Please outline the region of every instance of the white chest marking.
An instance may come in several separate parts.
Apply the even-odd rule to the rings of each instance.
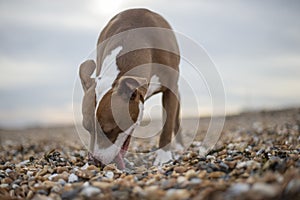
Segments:
[[[160,80],[159,82],[159,77],[157,75],[153,75],[150,80],[150,82],[147,92],[145,96],[145,99],[149,98],[149,97],[159,89],[160,89],[161,85]]]
[[[142,119],[143,115],[144,106],[142,102],[140,102],[139,105],[139,113],[137,121],[130,127],[125,131],[119,134],[114,144],[111,145],[107,148],[102,148],[97,145],[99,143],[96,143],[94,152],[94,156],[98,159],[105,164],[107,164],[111,163],[116,156],[117,156],[121,149],[128,136],[132,134],[133,130],[139,125]],[[102,133],[100,134],[103,134],[103,137],[107,137]],[[107,142],[110,142],[108,139]]]

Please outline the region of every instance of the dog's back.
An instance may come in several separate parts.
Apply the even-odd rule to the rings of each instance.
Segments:
[[[158,14],[145,9],[131,9],[120,13],[111,19],[101,33],[98,40],[97,57],[97,66],[96,75],[100,75],[101,68],[105,57],[110,54],[112,50],[120,46],[123,48],[117,59],[117,64],[121,72],[120,76],[135,67],[143,64],[154,63],[162,64],[173,68],[178,72],[179,60],[179,48],[174,34],[168,22],[163,17]],[[141,76],[150,78],[156,72],[150,70]],[[106,40],[112,37],[115,36],[109,42],[105,43]],[[168,50],[158,49],[163,48]],[[154,26],[153,30],[150,29]]]

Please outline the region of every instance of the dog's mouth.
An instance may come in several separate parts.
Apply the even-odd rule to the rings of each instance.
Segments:
[[[131,136],[129,135],[123,144],[120,150],[117,154],[115,158],[113,159],[112,163],[115,163],[118,169],[123,169],[125,168],[124,157],[128,149],[130,141]],[[103,163],[99,160],[90,152],[88,154],[88,160],[89,164],[93,164],[94,165],[102,168],[106,166],[107,165]]]
[[[132,136],[129,135],[124,143],[121,148],[121,149],[115,158],[114,157],[113,163],[117,163],[116,164],[119,169],[123,169],[125,168],[124,157],[128,149],[130,141],[130,137]]]

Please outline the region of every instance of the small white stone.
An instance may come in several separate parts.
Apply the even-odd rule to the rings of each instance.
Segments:
[[[209,155],[206,157],[208,160],[215,160],[217,158],[215,156]]]
[[[179,176],[177,179],[177,183],[182,183],[187,180],[186,179],[186,178],[182,176]]]
[[[113,179],[114,175],[115,174],[111,171],[107,171],[105,174],[106,177],[110,179]]]
[[[14,189],[21,187],[20,186],[16,184],[13,184],[12,187]]]
[[[32,171],[27,171],[26,175],[29,177],[31,177],[32,176],[34,172]]]
[[[178,199],[188,199],[190,195],[190,192],[188,190],[184,189],[169,189],[166,193],[165,199],[169,200]]]
[[[237,166],[235,167],[238,169],[246,167],[247,165],[246,161],[242,161],[244,162],[238,162]]]
[[[255,194],[257,192],[269,197],[274,197],[276,195],[279,188],[274,186],[274,185],[263,183],[256,183],[252,186],[252,190]]]
[[[82,191],[80,193],[81,195],[87,197],[91,197],[100,193],[101,191],[99,188],[91,186],[87,186],[89,187],[84,187]]]
[[[53,181],[51,180],[59,174],[56,173],[51,175],[47,178],[50,180],[51,181]]]
[[[81,170],[86,170],[89,166],[89,164],[87,162],[85,165],[81,167]]]
[[[28,160],[25,160],[21,162],[17,164],[16,163],[16,167],[19,167],[24,166],[31,161]]]
[[[233,185],[229,188],[229,192],[233,194],[233,195],[237,195],[244,192],[247,192],[250,188],[249,184],[243,183],[238,183]]]
[[[190,181],[191,184],[199,184],[203,181],[201,179],[197,178],[192,178]]]
[[[36,183],[35,182],[34,187],[40,187],[41,184],[40,183]]]
[[[86,187],[90,186],[89,182],[87,181],[81,186]]]
[[[0,188],[4,188],[9,187],[9,184],[2,184],[1,183]]]
[[[70,183],[78,181],[78,176],[73,173],[71,174],[70,174],[68,178],[68,182]]]

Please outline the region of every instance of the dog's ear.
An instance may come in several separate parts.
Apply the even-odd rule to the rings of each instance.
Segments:
[[[147,80],[146,78],[130,76],[123,76],[119,79],[119,83],[117,89],[118,94],[125,96],[128,98],[135,99],[136,95],[138,94],[142,96],[144,98],[145,95],[147,91],[146,85],[147,87]]]
[[[84,62],[80,65],[80,67],[79,74],[84,92],[85,92],[93,85],[94,79],[95,78],[91,78],[91,76],[93,73],[96,67],[96,65],[94,61],[92,60],[88,60]]]

